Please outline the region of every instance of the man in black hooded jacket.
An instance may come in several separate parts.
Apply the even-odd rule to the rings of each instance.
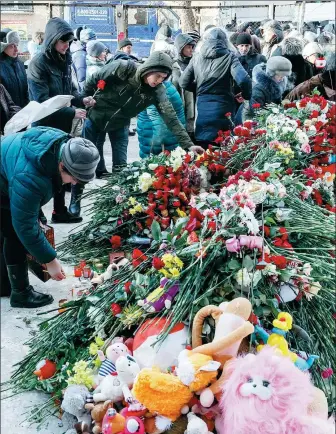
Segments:
[[[28,70],[28,79],[29,97],[31,101],[36,101],[41,103],[52,97],[59,95],[73,95],[72,106],[63,108],[37,122],[35,126],[46,126],[60,129],[65,132],[70,133],[72,126],[73,119],[85,119],[86,115],[86,111],[77,107],[89,106],[92,102],[92,97],[81,99],[77,91],[72,85],[71,67],[72,59],[69,50],[69,43],[74,40],[74,34],[72,29],[67,22],[59,18],[53,18],[48,21],[45,31],[45,37],[41,53],[37,54],[30,62]],[[65,206],[65,192],[64,188],[54,193],[54,211],[52,217],[52,223],[73,223],[80,222],[78,201],[82,192],[82,188],[78,185],[72,187],[72,194],[69,212]]]

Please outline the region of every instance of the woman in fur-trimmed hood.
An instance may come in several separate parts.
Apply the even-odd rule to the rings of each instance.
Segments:
[[[292,73],[288,80],[289,81],[288,85],[289,89],[294,87],[303,82],[310,79],[313,75],[312,66],[302,57],[302,52],[304,45],[303,39],[292,37],[288,37],[283,40],[281,44],[282,55],[291,62],[292,66]]]

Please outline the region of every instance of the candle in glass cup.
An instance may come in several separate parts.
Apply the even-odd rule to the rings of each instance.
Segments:
[[[86,278],[90,278],[91,272],[91,268],[89,266],[85,266],[83,269],[83,277]]]
[[[74,276],[80,278],[82,275],[82,268],[79,266],[75,266],[74,269]]]

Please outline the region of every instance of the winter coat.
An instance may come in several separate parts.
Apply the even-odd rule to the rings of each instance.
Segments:
[[[104,60],[99,60],[98,58],[87,55],[86,58],[86,75],[87,79],[90,79],[94,73],[98,72],[98,71],[106,65],[106,61]]]
[[[70,46],[70,51],[72,59],[72,68],[74,75],[76,79],[78,90],[82,91],[85,85],[86,75],[87,71],[86,70],[86,58],[87,54],[86,49],[86,45],[79,40],[72,42]]]
[[[73,32],[71,28],[65,21],[58,18],[52,18],[47,24],[45,34],[45,38],[41,53],[37,54],[31,61],[28,68],[28,76],[29,96],[31,100],[41,103],[52,97],[59,95],[74,95],[75,99],[71,102],[78,107],[82,105],[77,91],[72,84],[71,71],[71,56],[68,51],[65,56],[58,55],[54,48],[55,43],[64,35]],[[70,133],[76,110],[72,107],[65,107],[37,122],[36,125],[43,125],[61,129],[66,132]]]
[[[182,88],[192,90],[193,82],[196,81],[196,93],[197,97],[196,104],[197,110],[195,136],[197,141],[213,141],[217,136],[218,131],[224,129],[229,129],[232,125],[225,115],[228,112],[235,113],[235,101],[233,93],[233,79],[242,88],[242,94],[244,99],[249,99],[251,94],[251,80],[239,61],[236,55],[227,48],[228,42],[225,32],[219,29],[215,28],[208,31],[207,39],[203,43],[199,52],[195,53],[189,65],[184,72],[180,80],[180,84]]]
[[[261,63],[266,63],[267,61],[265,56],[256,52],[252,47],[247,55],[240,55],[238,58],[244,68],[250,77],[252,78],[252,71],[255,66]]]
[[[322,96],[331,101],[336,102],[336,80],[335,71],[326,71],[325,73],[319,74],[304,82],[300,84],[291,91],[285,98],[291,100],[289,101],[297,100],[304,96],[310,95],[315,88],[317,87]]]
[[[96,95],[96,105],[89,111],[89,119],[102,131],[109,131],[118,129],[129,124],[130,119],[138,115],[141,111],[154,104],[160,113],[164,121],[168,127],[176,137],[180,146],[185,147],[193,146],[187,133],[178,119],[174,109],[167,97],[165,87],[162,83],[154,88],[144,83],[142,78],[148,71],[152,71],[155,67],[160,66],[171,69],[171,64],[166,64],[166,57],[160,52],[154,52],[144,64],[140,65],[130,60],[126,61],[124,60],[110,61],[89,79],[86,82],[84,95],[92,95],[97,89],[97,84],[99,80],[104,80],[106,83],[105,89]]]
[[[164,149],[169,151],[174,149],[178,146],[178,142],[174,134],[169,131],[156,107],[152,105],[138,115],[137,130],[139,140],[140,152],[140,157],[144,158],[150,155],[151,153],[156,155],[162,152],[162,145],[164,145]],[[174,85],[169,80],[163,84],[165,85],[167,96],[173,107],[180,122],[185,126],[185,118],[182,100]]]
[[[285,92],[287,85],[287,77],[284,77],[283,81],[278,83],[270,76],[266,74],[266,64],[264,63],[255,67],[252,74],[253,83],[252,94],[250,100],[249,106],[244,105],[244,110],[243,119],[250,119],[253,114],[253,104],[259,103],[261,108],[268,104],[273,103],[280,104],[282,100],[283,93]]]
[[[181,88],[179,81],[183,73],[189,64],[192,58],[188,58],[182,55],[182,51],[185,46],[189,44],[194,44],[194,40],[187,34],[181,34],[177,36],[175,42],[175,46],[177,49],[178,57],[174,64],[172,76],[172,82],[179,93],[182,99],[183,103],[185,116],[187,124],[187,132],[194,132],[195,112],[195,107],[196,95],[195,88],[193,92]]]
[[[0,78],[1,82],[4,86],[10,95],[14,103],[22,108],[26,106],[29,102],[28,91],[27,76],[24,65],[18,58],[13,58],[9,56],[4,52],[0,54]]]
[[[1,148],[0,188],[1,194],[9,197],[13,226],[18,237],[28,252],[32,255],[41,263],[49,263],[56,257],[56,253],[47,240],[41,230],[38,220],[40,208],[47,203],[53,196],[53,191],[57,183],[61,186],[58,166],[61,145],[71,138],[61,130],[43,127],[30,128],[28,131],[7,136],[2,139]]]
[[[1,83],[0,86],[0,108],[1,112],[0,121],[0,134],[3,134],[5,125],[17,112],[21,110],[21,108],[20,107],[15,105],[11,97],[5,88]]]

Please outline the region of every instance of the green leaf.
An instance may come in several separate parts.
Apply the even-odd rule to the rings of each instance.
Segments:
[[[179,218],[176,222],[173,234],[175,236],[179,235],[186,224],[188,222],[189,218],[187,217],[181,217],[183,218]]]
[[[154,240],[160,242],[162,239],[162,235],[160,225],[156,220],[153,220],[153,222],[151,226],[151,230],[152,234]]]
[[[252,271],[255,265],[255,263],[249,255],[245,256],[242,264],[242,268],[246,268],[249,272]]]
[[[199,251],[199,243],[195,243],[183,249],[180,253],[182,256],[185,255],[189,254],[194,255]]]
[[[276,224],[275,220],[271,217],[267,216],[269,217],[266,217],[265,222],[267,223],[276,225]]]
[[[241,267],[240,262],[235,259],[231,259],[228,263],[228,268],[231,270],[239,270]]]
[[[179,239],[176,239],[176,241],[174,243],[175,248],[178,249],[184,247],[187,241],[188,235],[189,235],[187,231],[185,231]]]
[[[262,303],[265,304],[266,304],[266,295],[264,294],[260,294],[259,297]]]

